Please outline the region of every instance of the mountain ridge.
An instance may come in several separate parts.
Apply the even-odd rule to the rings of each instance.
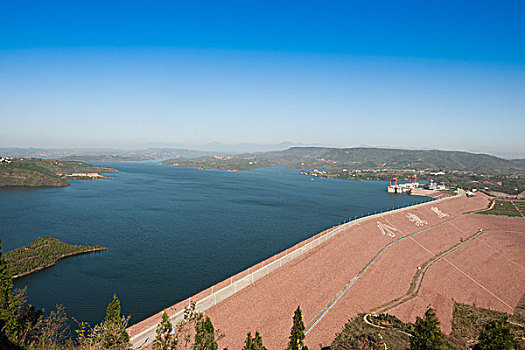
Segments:
[[[388,168],[426,170],[449,170],[468,171],[492,174],[500,174],[525,173],[525,165],[512,161],[486,154],[479,154],[462,151],[417,150],[359,147],[345,148],[323,147],[292,147],[286,150],[257,153],[246,153],[224,157],[206,156],[190,160],[168,159],[162,163],[166,164],[175,163],[181,165],[191,165],[183,163],[192,163],[196,166],[214,167],[232,170],[241,170],[271,166],[285,166],[291,168],[322,168],[331,170],[352,169]]]

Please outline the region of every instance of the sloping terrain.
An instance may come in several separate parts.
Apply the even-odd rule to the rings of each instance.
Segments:
[[[376,148],[336,148],[314,147],[293,147],[288,150],[273,152],[242,154],[223,157],[211,156],[189,160],[169,159],[162,163],[172,165],[211,167],[234,170],[243,170],[271,166],[282,166],[305,169],[312,168],[321,168],[333,170],[339,170],[344,168],[353,169],[387,168],[423,170],[424,169],[441,170],[445,169],[449,170],[471,171],[491,174],[498,173],[505,174],[525,172],[524,165],[490,155],[455,151],[386,149]]]
[[[387,212],[345,227],[343,232],[208,309],[206,313],[226,335],[220,345],[236,349],[248,332],[260,331],[268,349],[285,348],[294,310],[299,305],[303,311],[307,332],[305,342],[312,350],[329,345],[348,319],[406,295],[422,265],[438,256],[420,281],[421,285],[416,296],[386,312],[397,315],[403,322],[411,322],[424,313],[429,305],[435,308],[444,330],[450,333],[451,327],[453,299],[463,303],[473,304],[505,312],[512,312],[525,291],[525,219],[473,214],[469,212],[486,208],[489,202],[487,196],[479,195],[471,198],[463,197],[440,200],[394,212]],[[186,299],[167,311],[175,312],[189,303]],[[140,322],[129,330],[132,336],[142,327]],[[190,299],[196,301],[203,297],[198,294]],[[144,321],[145,326],[154,319]]]
[[[84,173],[102,173],[117,172],[117,170],[112,168],[96,166],[82,162],[76,161],[64,161],[48,159],[30,158],[28,159],[13,159],[11,163],[0,163],[0,187],[57,187],[68,186],[69,184],[61,174]]]
[[[525,159],[514,159],[511,161],[521,167],[525,167]]]

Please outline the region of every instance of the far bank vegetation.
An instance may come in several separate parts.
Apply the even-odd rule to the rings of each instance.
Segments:
[[[89,178],[94,178],[87,176],[71,176],[72,174],[105,173],[117,172],[117,170],[109,167],[101,167],[78,161],[65,161],[49,159],[29,158],[16,158],[7,163],[0,163],[0,187],[59,187],[68,186],[69,184],[66,180]],[[97,176],[97,178],[102,178],[102,176]]]

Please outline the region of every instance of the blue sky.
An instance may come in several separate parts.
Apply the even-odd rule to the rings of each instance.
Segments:
[[[340,146],[359,145],[470,150],[525,158],[525,1],[222,1],[165,2],[153,1],[4,1],[0,3],[0,121],[5,131],[0,139],[0,146],[37,147],[136,147],[166,144],[198,145],[214,141],[225,143],[277,143],[283,141]]]

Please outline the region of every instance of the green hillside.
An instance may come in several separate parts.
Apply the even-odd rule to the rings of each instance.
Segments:
[[[411,176],[417,175],[419,179],[430,180],[452,187],[461,187],[465,189],[476,189],[515,196],[525,191],[525,165],[489,155],[455,151],[386,149],[376,148],[336,148],[314,147],[294,147],[283,151],[225,156],[210,156],[193,159],[168,159],[162,163],[168,165],[233,170],[247,170],[265,167],[282,166],[295,169],[324,169],[328,171],[306,171],[302,173],[321,177],[360,180],[389,180],[394,177],[407,182]]]
[[[60,259],[70,256],[97,251],[104,250],[107,248],[100,246],[92,246],[72,245],[61,242],[56,238],[51,236],[48,236],[39,238],[28,246],[12,250],[5,253],[4,256],[6,262],[12,275],[18,277],[52,266]]]
[[[0,187],[60,187],[69,185],[65,175],[76,173],[101,173],[116,172],[117,170],[112,168],[96,166],[82,162],[76,161],[65,161],[44,159],[32,158],[27,159],[13,159],[11,163],[0,163]]]
[[[524,167],[525,169],[525,159],[514,159],[511,161],[519,166]]]
[[[163,164],[178,164],[182,166],[210,167],[233,170],[243,170],[271,166],[285,166],[291,168],[322,168],[331,170],[350,169],[391,168],[396,169],[431,170],[451,170],[470,171],[491,174],[525,173],[525,166],[504,159],[489,155],[455,151],[423,150],[386,149],[376,148],[335,148],[313,147],[294,147],[284,151],[235,155],[221,158],[211,156],[194,159],[186,159],[166,160]]]

